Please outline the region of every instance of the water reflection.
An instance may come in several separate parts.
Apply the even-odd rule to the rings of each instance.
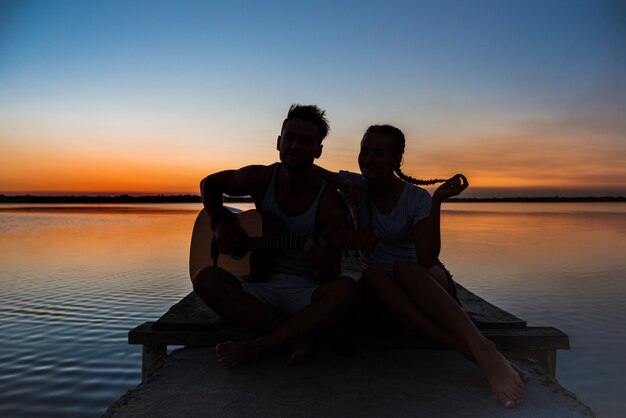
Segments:
[[[442,258],[458,280],[495,304],[527,320],[530,325],[555,326],[570,335],[571,350],[559,352],[557,366],[559,382],[575,393],[601,416],[623,416],[626,406],[619,388],[626,385],[626,361],[623,356],[626,345],[626,332],[623,326],[626,309],[623,303],[626,298],[626,205],[612,204],[605,208],[591,204],[530,205],[526,204],[502,206],[498,204],[489,212],[489,206],[476,208],[476,213],[451,203],[446,208],[442,222],[443,245]]]
[[[192,288],[186,272],[191,230],[200,204],[118,206],[96,209],[88,205],[28,209],[0,206],[0,335],[4,335],[0,351],[0,416],[92,416],[102,414],[108,405],[140,381],[140,348],[127,345],[127,330],[145,321],[157,318]],[[623,257],[626,251],[626,204],[444,204],[442,259],[461,283],[493,302],[527,320],[530,325],[553,325],[571,335],[572,351],[560,353],[557,374],[561,383],[605,417],[626,409],[619,388],[626,385],[626,361],[622,361],[626,340],[622,322],[626,312],[626,266]]]
[[[542,271],[560,266],[565,269],[595,270],[600,266],[623,266],[624,245],[626,241],[626,218],[624,213],[615,212],[597,213],[591,216],[589,212],[562,213],[554,212],[534,213],[504,212],[467,212],[448,211],[443,214],[442,227],[442,258],[450,262],[461,263],[468,267],[494,269],[504,274],[509,274],[517,270]],[[528,276],[526,280],[540,280],[539,277]]]
[[[64,209],[5,211],[0,213],[0,287],[0,331],[4,337],[0,349],[0,416],[92,416],[102,414],[110,404],[140,380],[140,350],[127,344],[127,331],[145,320],[155,319],[191,289],[186,273],[190,232],[197,210],[169,212],[143,209],[135,212],[108,209],[103,211]]]

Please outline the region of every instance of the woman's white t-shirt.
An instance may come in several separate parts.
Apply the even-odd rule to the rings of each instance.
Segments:
[[[346,171],[340,171],[340,175],[359,185],[366,191],[362,204],[354,208],[353,214],[357,228],[373,227],[377,238],[377,243],[373,250],[361,253],[361,260],[366,266],[375,265],[381,265],[388,273],[392,273],[394,262],[400,259],[406,259],[417,261],[415,242],[415,225],[429,215],[431,206],[431,196],[426,190],[407,182],[395,206],[389,213],[381,214],[370,200],[367,181],[363,175]]]

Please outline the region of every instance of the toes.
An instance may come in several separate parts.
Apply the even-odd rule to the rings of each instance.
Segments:
[[[514,408],[518,407],[521,403],[522,401],[522,397],[512,396],[504,396],[499,398],[499,400],[502,406],[508,409]]]
[[[232,368],[233,366],[233,365],[229,360],[224,358],[222,358],[218,359],[218,361],[223,368],[228,369]]]
[[[508,399],[510,400],[502,400],[501,403],[505,408],[510,409],[515,407],[516,405],[515,401]]]
[[[523,399],[524,393],[524,389],[523,384],[519,378],[518,378],[514,384],[510,384],[507,388],[501,391],[496,392],[497,397],[502,406],[508,409],[516,407],[520,405]]]
[[[310,354],[311,348],[311,344],[304,343],[296,346],[296,347],[287,362],[288,365],[294,365],[302,362],[307,355]]]
[[[511,362],[512,363],[510,363],[512,367],[516,372],[519,376],[521,380],[525,383],[526,383],[530,381],[530,376],[523,370],[515,364]]]

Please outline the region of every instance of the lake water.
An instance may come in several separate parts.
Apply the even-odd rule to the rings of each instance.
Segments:
[[[101,416],[109,405],[140,382],[141,347],[127,345],[127,331],[144,321],[156,319],[192,289],[186,270],[190,235],[199,204],[162,204],[158,205],[0,205],[0,417]],[[441,258],[461,284],[488,300],[526,320],[530,326],[555,326],[570,336],[571,350],[558,353],[557,379],[602,417],[626,416],[626,399],[623,395],[626,376],[626,203],[449,203],[444,205],[442,224],[443,246]]]

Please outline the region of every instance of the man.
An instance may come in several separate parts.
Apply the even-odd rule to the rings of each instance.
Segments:
[[[332,245],[324,245],[309,238],[303,248],[276,251],[271,261],[269,278],[260,282],[246,281],[217,266],[205,267],[192,278],[194,290],[212,309],[223,317],[238,324],[261,332],[262,336],[252,341],[220,343],[216,347],[217,358],[223,367],[229,368],[253,359],[266,350],[284,344],[294,344],[295,348],[287,363],[293,364],[301,360],[309,351],[310,339],[316,332],[331,327],[358,305],[360,291],[352,279],[340,276],[341,250]],[[322,142],[329,130],[324,111],[315,106],[292,105],[284,122],[276,144],[281,163],[248,166],[235,170],[227,170],[210,175],[201,182],[201,193],[205,209],[212,219],[211,224],[220,253],[229,253],[237,248],[245,234],[235,216],[223,207],[223,194],[252,197],[256,207],[262,214],[276,216],[283,233],[312,235],[330,233],[346,227],[348,218],[348,210],[342,197],[319,176],[313,165],[314,160],[321,156]]]

